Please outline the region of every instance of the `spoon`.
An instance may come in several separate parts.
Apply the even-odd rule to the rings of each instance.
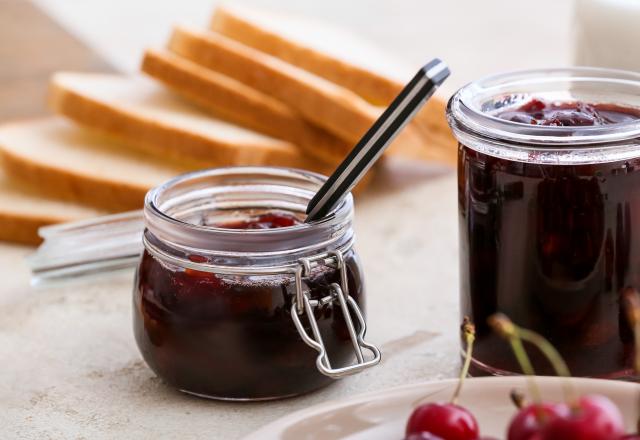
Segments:
[[[309,202],[306,211],[306,223],[321,219],[334,210],[379,158],[393,140],[446,79],[450,75],[450,71],[444,62],[439,59],[435,58],[422,67],[365,134]]]

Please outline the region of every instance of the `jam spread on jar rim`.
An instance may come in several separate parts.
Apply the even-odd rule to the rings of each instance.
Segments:
[[[548,101],[537,98],[533,98],[518,107],[500,111],[496,116],[502,119],[517,123],[548,126],[596,126],[616,124],[640,119],[640,109],[619,106],[612,104],[595,104],[578,101]]]
[[[251,217],[218,223],[215,224],[215,227],[229,229],[243,229],[247,230],[260,229],[271,229],[289,227],[301,224],[303,223],[295,216],[287,213],[279,212],[270,212]]]

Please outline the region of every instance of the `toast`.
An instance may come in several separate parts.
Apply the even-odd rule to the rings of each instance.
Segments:
[[[60,117],[50,117],[0,125],[0,159],[6,175],[21,184],[31,186],[45,196],[81,203],[112,212],[118,212],[142,208],[145,196],[148,190],[180,174],[204,168],[190,164],[178,163],[151,157],[142,152],[128,148],[112,138],[78,126]],[[371,172],[356,187],[354,193],[362,192],[375,173]]]
[[[140,76],[131,77],[107,74],[64,73],[56,73],[51,79],[50,104],[53,110],[85,126],[111,136],[124,144],[154,156],[196,167],[240,165],[265,165],[288,166],[322,172],[327,170],[327,165],[303,155],[299,148],[288,142],[259,134],[250,130],[213,118],[151,80]]]
[[[412,72],[398,60],[393,58],[349,32],[315,20],[238,5],[227,4],[217,7],[210,22],[210,29],[260,51],[276,57],[353,91],[375,105],[385,106],[397,95],[404,83],[410,79]]]
[[[380,106],[388,106],[415,72],[418,66],[410,67],[406,63],[392,57],[349,32],[315,20],[238,5],[225,5],[217,7],[210,23],[210,29],[255,49],[273,56],[351,90],[372,104]],[[425,106],[415,117],[414,124],[427,138],[433,137],[436,143],[417,150],[414,145],[396,145],[409,155],[429,159],[436,159],[455,164],[457,149],[446,120],[446,100],[436,96],[431,98]],[[422,151],[435,149],[443,150],[438,152]]]
[[[121,211],[141,208],[147,190],[189,169],[176,165],[170,165],[165,161],[150,158],[143,153],[127,149],[106,137],[76,126],[61,118],[52,117],[21,122],[10,123],[0,126],[0,155],[5,174],[15,180],[38,189],[43,195],[81,203],[111,211]]]
[[[270,95],[296,110],[307,119],[353,145],[360,139],[381,113],[382,109],[371,104],[355,93],[325,79],[217,33],[176,27],[167,46],[173,52],[203,66],[234,78],[248,86]],[[427,148],[425,144],[429,143],[422,133],[410,124],[399,135],[394,142]]]
[[[26,244],[37,244],[41,242],[38,232],[39,228],[48,225],[58,223],[83,219],[105,214],[105,212],[75,203],[56,200],[45,197],[37,190],[17,184],[9,179],[0,170],[0,240]]]
[[[299,114],[281,102],[234,79],[215,71],[203,67],[198,64],[167,51],[146,50],[142,64],[142,71],[165,84],[171,89],[215,116],[235,124],[252,129],[261,133],[291,142],[302,148],[307,155],[328,163],[338,163],[351,146],[340,139],[310,123]]]

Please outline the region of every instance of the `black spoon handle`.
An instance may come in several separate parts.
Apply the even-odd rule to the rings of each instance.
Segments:
[[[317,220],[325,216],[337,207],[343,199],[360,180],[404,127],[451,73],[445,63],[436,58],[431,61],[421,68],[351,151],[346,158],[318,191],[308,204],[306,222]]]

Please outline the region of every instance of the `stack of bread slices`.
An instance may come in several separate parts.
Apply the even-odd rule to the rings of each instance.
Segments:
[[[221,7],[216,10],[207,30],[176,26],[165,48],[145,51],[139,76],[65,72],[54,73],[50,83],[50,107],[58,115],[42,119],[6,123],[0,127],[0,239],[28,243],[38,243],[37,229],[43,225],[109,213],[141,208],[147,190],[181,172],[214,166],[261,165],[296,167],[327,174],[331,172],[411,77],[412,72],[347,33],[300,19],[245,8]],[[457,150],[446,125],[443,100],[433,99],[395,141],[391,151],[411,157],[453,163]]]

